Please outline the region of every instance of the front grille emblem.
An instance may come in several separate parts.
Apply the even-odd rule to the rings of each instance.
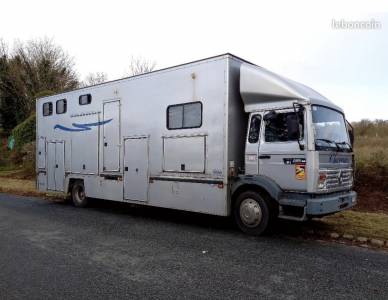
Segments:
[[[338,178],[337,176],[339,184],[342,184],[343,182],[343,178],[342,174],[343,176],[343,172],[341,169],[338,174]]]

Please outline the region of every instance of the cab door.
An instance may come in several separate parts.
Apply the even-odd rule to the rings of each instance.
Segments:
[[[304,126],[305,122],[303,112],[300,114],[300,118],[297,117],[293,109],[284,109],[280,110],[266,112],[263,116],[262,137],[260,143],[258,160],[259,170],[259,174],[272,179],[284,190],[306,190],[307,186],[306,181],[306,151],[301,149],[301,145],[306,145],[305,141]],[[296,123],[298,118],[299,128],[300,137],[290,130],[290,123]]]

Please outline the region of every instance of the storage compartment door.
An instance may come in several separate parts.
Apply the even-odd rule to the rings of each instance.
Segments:
[[[56,144],[55,142],[56,153],[55,158],[56,156],[55,175],[55,189],[58,191],[64,191],[64,180],[65,176],[64,163],[64,142],[57,142]]]
[[[103,140],[102,138],[103,146],[103,172],[120,171],[120,101],[116,101],[106,102],[103,105]]]
[[[56,189],[55,184],[55,179],[56,159],[56,154],[55,156],[56,148],[56,143],[54,142],[48,142],[47,145],[47,189],[50,190],[54,190]]]
[[[200,173],[205,173],[205,160],[206,136],[179,136],[177,137],[164,137],[164,147],[163,151],[164,155],[164,163],[163,170],[166,172],[177,172]]]
[[[125,140],[124,145],[124,199],[142,201],[148,201],[148,138],[130,138]]]

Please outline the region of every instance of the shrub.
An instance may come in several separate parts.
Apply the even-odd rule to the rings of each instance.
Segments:
[[[361,191],[377,191],[388,192],[388,121],[378,120],[371,121],[369,120],[363,120],[353,124],[355,131],[355,146],[356,172],[356,184],[355,188]],[[381,201],[385,201],[382,198]]]
[[[14,128],[11,133],[15,140],[15,148],[16,150],[20,150],[24,144],[34,141],[35,141],[36,131],[36,119],[35,115],[32,115],[29,117]]]

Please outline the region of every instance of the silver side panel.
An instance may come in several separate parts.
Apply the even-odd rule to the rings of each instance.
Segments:
[[[70,160],[69,171],[75,174],[98,174],[98,150],[99,132],[98,128],[93,128],[86,133],[85,135],[85,131],[76,131],[71,133],[71,141],[69,149],[68,148],[66,152],[71,155]],[[82,117],[82,122],[85,124],[89,124],[98,123],[100,119],[99,115],[95,114],[96,115],[87,115]]]
[[[85,181],[86,196],[118,201],[134,202],[143,201],[148,205],[157,206],[222,215],[228,215],[228,164],[230,160],[238,161],[239,167],[243,166],[241,156],[244,146],[238,141],[244,136],[246,121],[241,119],[244,114],[238,87],[239,66],[241,62],[228,55],[156,72],[44,98],[37,100],[37,135],[50,140],[64,141],[65,149],[65,191],[71,178],[79,178]],[[196,101],[202,102],[202,125],[198,128],[168,130],[166,124],[167,106]],[[54,103],[59,99],[67,99],[67,113],[42,117],[42,108],[45,101]],[[147,135],[148,159],[144,157],[144,142],[127,141],[126,157],[124,151],[124,141],[129,137],[143,137]],[[79,96],[91,93],[92,101],[87,105],[79,105]],[[39,182],[52,173],[53,165],[47,163],[47,174],[40,175]],[[230,77],[229,63],[234,60],[233,73]],[[150,179],[145,180],[144,171],[149,175]],[[234,81],[233,88],[229,84],[229,79]],[[128,168],[128,175],[124,170],[125,163]],[[54,190],[54,182],[50,187]],[[228,134],[229,127],[232,134]]]

